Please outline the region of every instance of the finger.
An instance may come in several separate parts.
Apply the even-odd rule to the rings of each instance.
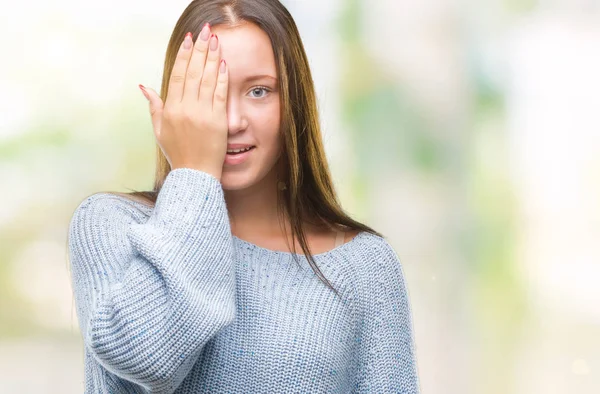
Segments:
[[[220,50],[218,37],[214,34],[212,34],[209,43],[209,51],[200,86],[199,98],[202,103],[207,103],[208,107],[212,107],[214,94],[215,90],[220,59]]]
[[[191,100],[198,101],[199,89],[209,49],[210,26],[207,22],[204,26],[195,42],[189,63],[187,67],[185,83],[183,95],[184,100],[190,99]]]
[[[219,70],[214,96],[213,107],[214,112],[223,116],[227,116],[227,99],[228,93],[229,73],[225,59],[221,59]]]
[[[178,51],[170,77],[168,91],[165,105],[178,104],[182,100],[185,78],[187,67],[191,56],[193,43],[192,38],[192,33],[188,32],[185,37]]]
[[[162,119],[162,114],[164,106],[162,101],[160,97],[153,89],[142,86],[144,85],[139,85],[141,90],[149,101],[149,106],[153,128],[155,133],[157,137],[160,135],[160,131]]]

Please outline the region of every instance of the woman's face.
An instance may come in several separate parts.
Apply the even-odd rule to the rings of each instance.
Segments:
[[[269,36],[255,24],[245,23],[236,27],[216,26],[212,30],[218,37],[221,47],[221,56],[226,60],[229,72],[229,81],[227,110],[228,124],[228,145],[239,144],[254,146],[240,163],[235,163],[236,156],[227,154],[223,167],[221,182],[224,190],[241,190],[258,183],[272,170],[280,155],[281,144],[280,135],[280,101],[275,60]]]

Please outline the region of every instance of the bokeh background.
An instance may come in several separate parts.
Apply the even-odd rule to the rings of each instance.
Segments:
[[[312,67],[319,98],[326,148],[339,194],[346,211],[385,234],[401,258],[411,297],[422,391],[428,394],[549,394],[600,393],[600,0],[289,0],[284,2],[298,23]],[[0,393],[82,393],[83,383],[82,345],[72,297],[66,247],[68,225],[74,209],[89,194],[108,190],[149,189],[153,182],[155,145],[147,105],[136,84],[141,83],[159,90],[165,49],[172,29],[188,0],[141,0],[89,2],[58,0],[2,3],[0,19]]]

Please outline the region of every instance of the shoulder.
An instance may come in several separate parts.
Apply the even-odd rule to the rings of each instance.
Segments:
[[[90,284],[96,286],[111,278],[112,274],[121,272],[135,255],[136,252],[129,238],[129,232],[133,225],[147,221],[146,215],[125,198],[107,193],[97,193],[86,198],[80,202],[74,211],[69,225],[67,239],[69,269],[71,273],[75,293],[89,293]]]
[[[385,316],[406,316],[410,315],[409,290],[402,263],[398,254],[387,239],[370,233],[361,233],[360,244],[363,250],[361,258],[355,261],[355,303],[358,316],[368,320],[385,321]]]
[[[92,195],[86,198],[77,205],[71,217],[69,227],[69,239],[75,238],[86,237],[102,234],[111,233],[122,229],[132,223],[139,223],[149,216],[139,207],[140,203],[128,199],[128,198],[110,193],[101,192]]]
[[[369,266],[369,263],[373,264],[377,262],[386,261],[388,262],[393,260],[399,264],[399,257],[395,250],[386,238],[378,235],[363,231],[353,235],[350,241],[356,244],[354,249],[362,255],[363,259],[361,259],[361,265]]]
[[[363,293],[367,293],[376,286],[385,287],[402,287],[405,285],[404,274],[401,261],[398,254],[387,238],[366,232],[360,232],[356,239],[355,254],[358,258],[354,262],[354,267],[359,285]]]
[[[136,213],[140,212],[140,206],[145,207],[146,211],[154,208],[137,199],[123,193],[109,192],[99,192],[91,195],[80,202],[74,211],[73,218],[80,216],[89,216],[90,214],[103,215],[108,215],[120,212],[132,215]]]

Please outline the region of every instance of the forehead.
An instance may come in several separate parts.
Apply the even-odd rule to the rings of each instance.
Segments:
[[[213,33],[218,35],[221,48],[221,55],[226,60],[230,73],[230,80],[242,79],[253,75],[262,74],[271,75],[276,78],[276,68],[273,50],[269,36],[261,29],[257,25],[250,23],[244,23],[235,27],[221,26],[217,26],[212,29]]]

